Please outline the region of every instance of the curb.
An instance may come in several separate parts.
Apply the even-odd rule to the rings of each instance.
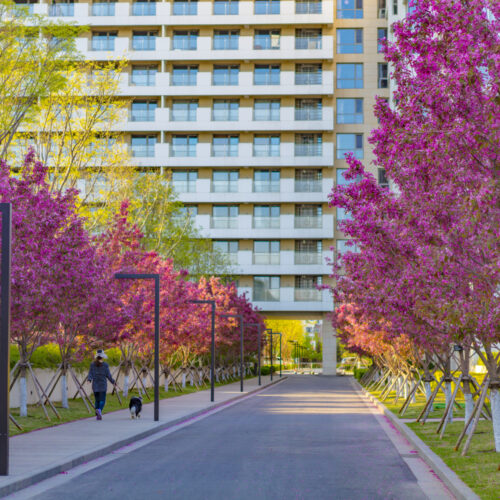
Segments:
[[[126,438],[107,445],[99,449],[91,451],[30,476],[22,476],[8,484],[0,487],[0,498],[26,488],[60,473],[64,473],[73,468],[89,461],[94,460],[135,442],[197,417],[203,414],[222,407],[227,406],[241,399],[257,393],[286,380],[288,376],[283,377],[239,395],[222,402],[213,404],[195,412],[190,413],[171,421],[162,423],[155,427]]]
[[[439,456],[403,422],[387,409],[385,405],[379,401],[361,386],[358,381],[352,380],[355,387],[360,392],[380,409],[383,413],[391,422],[405,437],[415,448],[419,453],[421,457],[439,477],[458,500],[480,500],[480,498],[470,487],[465,484],[453,470],[449,468]]]

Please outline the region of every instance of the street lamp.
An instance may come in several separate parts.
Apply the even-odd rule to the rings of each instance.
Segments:
[[[214,300],[188,300],[189,303],[202,304],[211,304],[211,311],[212,315],[211,326],[211,371],[210,375],[211,393],[211,402],[214,402],[214,388],[215,380],[214,376],[215,366],[215,323],[216,301]]]
[[[244,382],[243,367],[244,347],[243,324],[243,314],[221,314],[220,317],[233,317],[239,319],[240,329],[240,392],[244,392]]]
[[[261,327],[261,323],[246,323],[243,325],[248,326],[257,326],[258,330],[258,384],[260,387],[261,383]]]
[[[12,207],[11,203],[0,203],[0,209],[2,226],[1,235],[1,262],[0,266],[1,274],[0,339],[0,475],[5,476],[9,473],[9,382],[10,359],[9,361],[10,345],[10,298],[11,276],[11,248],[12,226]]]
[[[153,279],[155,283],[155,312],[154,317],[155,329],[154,352],[154,422],[159,420],[159,351],[160,350],[159,339],[160,335],[159,330],[159,326],[160,278],[160,274],[115,273],[115,278],[120,279]]]

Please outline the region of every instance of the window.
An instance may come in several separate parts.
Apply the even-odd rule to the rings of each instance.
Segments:
[[[212,157],[234,157],[238,156],[239,139],[239,135],[214,135],[212,139]]]
[[[214,170],[212,177],[212,192],[238,192],[238,183],[239,175],[238,171]]]
[[[280,99],[256,99],[254,102],[254,106],[253,117],[255,121],[280,121]]]
[[[295,280],[294,301],[313,301],[317,302],[322,300],[322,294],[318,287],[320,287],[322,283],[322,276],[315,276],[305,275],[303,276],[296,276]]]
[[[21,13],[25,13],[27,11],[31,16],[34,12],[34,4],[39,2],[36,1],[38,0],[15,0],[16,5],[16,9],[19,9]]]
[[[358,88],[363,88],[363,64],[359,63],[344,63],[340,64],[337,64],[337,88],[341,89]]]
[[[386,63],[378,63],[378,88],[388,88],[388,64]]]
[[[322,156],[322,134],[316,134],[313,133],[309,134],[295,134],[295,156]]]
[[[295,12],[298,14],[322,14],[322,0],[295,0]]]
[[[322,173],[321,169],[296,169],[295,172],[295,192],[322,192]]]
[[[254,173],[253,188],[253,192],[280,192],[280,170],[255,170]]]
[[[383,52],[383,48],[382,41],[383,40],[387,39],[387,28],[378,28],[377,31],[377,38],[378,42],[377,46],[377,50],[378,54]]]
[[[322,49],[322,29],[310,28],[308,29],[295,29],[295,48],[298,49],[307,50]]]
[[[268,302],[273,301],[280,301],[280,276],[254,276],[253,283],[253,301],[264,301]]]
[[[174,170],[172,173],[172,181],[175,191],[179,193],[196,192],[196,183],[198,176],[198,172],[195,170],[179,171],[181,170]]]
[[[234,229],[238,227],[238,219],[239,209],[237,205],[214,205],[212,208],[212,216],[211,227],[218,229]]]
[[[182,31],[173,31],[172,48],[174,50],[196,50],[197,48],[198,31],[195,30],[191,31],[182,30]]]
[[[345,154],[350,152],[354,154],[355,157],[359,159],[363,159],[364,155],[363,148],[363,134],[337,134],[337,150],[336,159],[345,159]]]
[[[275,241],[254,241],[253,256],[253,264],[258,265],[280,265],[280,241],[273,240]]]
[[[157,66],[132,66],[131,79],[131,84],[139,86],[154,86],[156,80]]]
[[[337,239],[336,242],[336,260],[337,264],[341,264],[341,259],[347,252],[351,252],[355,253],[358,252],[358,248],[356,244],[352,240],[342,239]]]
[[[239,69],[239,65],[214,65],[213,70],[213,85],[238,85]]]
[[[337,186],[342,185],[348,185],[358,181],[363,177],[359,175],[354,179],[349,179],[349,180],[344,177],[344,174],[349,170],[346,168],[341,168],[336,170],[336,180]]]
[[[132,15],[137,16],[156,16],[156,1],[142,0],[138,0],[140,1],[135,1],[132,5]]]
[[[297,265],[316,265],[322,263],[322,240],[296,240],[295,243],[295,248],[294,263]]]
[[[156,41],[157,31],[134,31],[132,38],[132,50],[155,50],[156,45]]]
[[[194,135],[173,135],[171,144],[170,155],[172,157],[196,157],[196,148],[198,141],[198,136]]]
[[[397,16],[398,14],[398,0],[392,0],[393,15]]]
[[[274,30],[255,30],[254,41],[254,49],[259,50],[276,50],[280,48],[280,32],[279,28]]]
[[[94,2],[92,5],[92,16],[115,16],[115,6],[116,0],[109,0],[105,1]]]
[[[174,0],[173,5],[173,15],[197,15],[198,9],[197,10],[198,4],[198,0]]]
[[[131,141],[132,157],[155,157],[155,152],[156,136],[131,136]]]
[[[130,121],[137,122],[148,122],[155,121],[155,112],[157,105],[157,101],[133,101],[131,107]]]
[[[212,116],[212,121],[238,121],[239,109],[239,101],[235,99],[214,99],[213,103]]]
[[[193,218],[197,216],[198,214],[198,206],[196,205],[186,205],[179,207],[178,212],[179,216],[185,218],[190,217],[188,218]]]
[[[214,0],[214,6],[213,11],[214,15],[238,15],[239,11],[239,0]]]
[[[358,28],[351,29],[337,29],[337,54],[358,53],[363,53],[363,30]]]
[[[381,19],[385,19],[386,17],[386,0],[378,0],[378,18]]]
[[[382,168],[379,168],[378,171],[378,182],[381,187],[389,187],[389,181],[387,177],[386,176],[386,170]]]
[[[117,37],[117,32],[94,32],[92,36],[92,50],[97,51],[113,51],[115,48],[115,41]]]
[[[295,85],[307,85],[322,84],[322,67],[321,63],[311,63],[309,64],[296,64],[295,69]]]
[[[274,14],[280,14],[280,0],[255,0],[254,6],[254,10],[255,14],[259,15]]]
[[[253,227],[262,229],[279,228],[280,226],[280,205],[255,205],[253,215]]]
[[[74,16],[74,4],[73,0],[67,0],[63,2],[60,1],[52,3],[49,7],[49,16],[65,17],[69,17]]]
[[[322,120],[322,98],[300,98],[295,100],[295,120],[301,121],[302,120]]]
[[[198,100],[172,100],[171,115],[170,117],[171,121],[196,121],[197,116]]]
[[[343,230],[339,227],[341,223],[348,220],[352,220],[352,217],[350,213],[345,211],[345,209],[341,207],[337,207],[336,209],[337,229],[339,230]]]
[[[253,143],[253,157],[259,157],[263,156],[280,157],[280,135],[255,135]]]
[[[280,85],[280,64],[269,64],[267,65],[255,65],[254,74],[254,85]]]
[[[295,221],[294,228],[322,228],[322,209],[321,205],[304,204],[300,205],[295,205]]]
[[[359,98],[337,98],[337,124],[361,124],[364,122],[363,109],[363,99]]]
[[[213,243],[213,250],[224,255],[225,255],[228,260],[230,264],[237,264],[238,258],[239,241],[215,240]]]
[[[194,65],[183,65],[181,66],[174,66],[172,72],[172,85],[177,86],[196,86],[197,80],[198,66]]]
[[[214,30],[213,45],[213,50],[237,50],[239,46],[239,30]]]
[[[363,0],[337,0],[337,18],[342,19],[359,19],[363,18]]]

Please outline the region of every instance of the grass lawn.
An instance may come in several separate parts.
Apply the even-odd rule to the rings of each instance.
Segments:
[[[454,422],[448,425],[442,441],[435,430],[438,424],[434,422],[423,425],[416,423],[407,424],[436,454],[440,456],[447,465],[470,487],[483,499],[496,500],[500,497],[500,453],[495,452],[492,427],[492,423],[488,421],[480,421],[468,452],[467,456],[463,457],[453,449],[460,433],[463,428],[463,422]]]
[[[492,422],[480,420],[467,455],[463,457],[453,449],[464,425],[463,421],[454,422],[447,425],[446,431],[442,441],[436,431],[439,422],[428,422],[424,425],[415,422],[406,424],[470,487],[483,499],[496,500],[500,499],[500,453],[495,452]],[[402,418],[407,419],[416,419],[421,412],[425,404],[425,399],[423,395],[418,395],[415,403],[412,403]],[[437,397],[434,411],[429,414],[429,418],[438,418],[443,416],[445,404],[444,394],[440,391]],[[391,393],[389,397],[383,402],[390,411],[397,416],[404,401],[403,397],[395,404],[395,393]],[[464,410],[454,407],[454,417],[464,417]],[[458,404],[463,404],[463,397],[459,391],[457,399]],[[373,396],[380,400],[380,392],[370,391]]]
[[[15,420],[22,426],[23,430],[19,430],[11,421],[10,426],[10,437],[27,432],[89,417],[90,416],[94,417],[94,412],[92,407],[92,413],[88,412],[81,398],[69,399],[69,409],[62,408],[60,402],[53,403],[62,418],[59,420],[50,407],[46,406],[51,421],[48,421],[41,407],[37,405],[28,405],[28,417],[19,417],[19,408],[12,408],[11,413]],[[116,395],[108,394],[103,415],[110,412],[128,408],[129,399],[134,395],[138,395],[138,390],[129,391],[129,395],[126,399],[120,394],[123,405],[120,405]],[[207,384],[198,388],[187,385],[182,392],[170,390],[166,393],[162,385],[160,387],[160,399],[165,399],[192,393],[201,390],[209,389],[211,385]],[[143,397],[143,403],[146,404],[153,401],[153,387],[147,390],[151,398],[149,401],[147,397]],[[229,384],[240,379],[225,383],[216,383],[216,387]],[[91,397],[93,402],[93,394],[89,390]],[[254,378],[253,374],[246,378]]]

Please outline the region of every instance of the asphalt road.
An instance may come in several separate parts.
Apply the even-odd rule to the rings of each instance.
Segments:
[[[296,376],[239,403],[74,478],[35,497],[41,500],[129,500],[152,500],[159,499],[178,500],[315,499],[353,499],[357,500],[394,499],[427,499],[415,477],[382,428],[345,377]]]

